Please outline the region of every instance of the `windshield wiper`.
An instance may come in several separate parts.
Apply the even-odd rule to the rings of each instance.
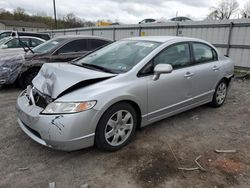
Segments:
[[[19,42],[24,50],[26,52],[31,51],[34,55],[34,51],[27,45],[25,45],[27,44],[22,41],[21,40],[18,34],[18,38]],[[24,48],[27,47],[28,49],[28,50]]]
[[[80,65],[85,68],[91,69],[94,70],[100,70],[104,72],[116,74],[117,73],[107,68],[100,66],[92,64],[82,63]]]

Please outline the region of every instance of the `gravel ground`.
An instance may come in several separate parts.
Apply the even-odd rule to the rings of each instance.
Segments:
[[[20,90],[12,88],[1,88],[0,94],[0,188],[17,188],[42,188],[49,187],[49,182],[56,182],[56,187],[63,188],[77,188],[86,183],[91,187],[120,187],[124,188],[131,187],[139,187],[145,188],[150,187],[172,187],[177,188],[188,187],[205,188],[250,187],[250,80],[236,80],[230,91],[226,102],[223,107],[215,109],[206,105],[175,116],[156,123],[143,129],[138,131],[132,143],[120,151],[111,153],[101,152],[95,148],[91,148],[73,152],[65,152],[57,151],[47,148],[36,143],[29,138],[21,131],[16,122],[15,107],[16,98]],[[178,170],[178,166],[185,167],[197,167],[193,160],[200,155],[199,163],[206,169],[206,173],[198,170],[185,172]],[[218,154],[213,151],[216,149],[237,149],[236,153],[225,153]],[[179,164],[175,161],[179,160]]]

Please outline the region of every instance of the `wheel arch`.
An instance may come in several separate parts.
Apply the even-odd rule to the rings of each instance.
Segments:
[[[232,79],[232,75],[231,77],[228,77],[224,76],[223,78],[219,80],[216,86],[216,88],[221,81],[225,81],[227,85],[228,86],[229,86]]]
[[[137,115],[137,128],[138,130],[141,126],[142,118],[142,112],[139,104],[133,100],[129,99],[119,99],[121,100],[116,100],[111,103],[107,106],[106,106],[102,112],[102,113],[98,121],[99,122],[102,117],[107,110],[111,107],[120,103],[127,103],[131,105],[135,110]]]

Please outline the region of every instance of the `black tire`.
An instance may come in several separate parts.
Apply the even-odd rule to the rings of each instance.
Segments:
[[[21,87],[23,89],[28,88],[26,87],[32,83],[32,81],[38,73],[40,71],[37,69],[32,69],[30,70],[29,70],[22,74],[18,79],[18,83],[19,87]]]
[[[217,108],[218,107],[222,106],[224,103],[226,99],[227,95],[228,88],[228,84],[226,80],[225,81],[224,79],[220,81],[216,87],[213,97],[213,99],[211,103],[209,104],[212,106]],[[222,87],[223,85],[225,88],[225,95],[223,99],[219,100],[218,97],[220,91]]]
[[[115,151],[120,149],[129,143],[133,137],[135,133],[138,121],[137,118],[137,114],[134,108],[128,103],[124,102],[120,102],[110,107],[103,115],[99,121],[99,122],[96,129],[95,140],[95,145],[100,149],[106,151]],[[134,122],[132,123],[134,128],[132,128],[129,136],[125,139],[124,138],[124,142],[119,145],[115,146],[114,146],[109,143],[108,142],[105,137],[106,126],[107,126],[108,122],[115,114],[119,112],[120,111],[125,111],[125,113],[128,112],[130,113],[132,119],[128,121]],[[122,136],[120,139],[122,140]],[[118,115],[117,118],[118,120]]]

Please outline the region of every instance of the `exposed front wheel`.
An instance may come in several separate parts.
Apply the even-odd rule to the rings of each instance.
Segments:
[[[228,87],[226,82],[227,81],[224,80],[220,81],[216,88],[213,98],[213,101],[211,102],[212,106],[217,107],[219,107],[223,105],[226,99]]]
[[[102,117],[99,122],[96,130],[95,143],[97,147],[103,150],[110,151],[114,151],[119,149],[129,143],[135,132],[137,123],[137,117],[136,112],[132,106],[130,104],[121,102],[123,103],[118,103],[114,105],[107,110]]]

